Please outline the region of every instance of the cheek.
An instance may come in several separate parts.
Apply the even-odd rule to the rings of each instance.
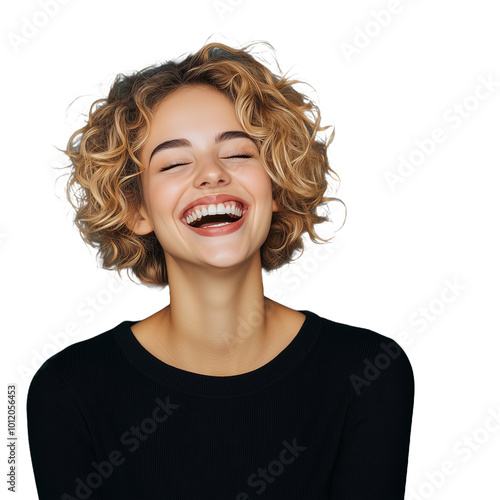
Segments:
[[[154,185],[151,185],[148,194],[148,203],[153,219],[161,219],[166,216],[169,217],[175,215],[176,203],[178,199],[180,189],[176,188],[174,184],[162,183],[159,182]]]
[[[242,181],[251,191],[254,196],[262,199],[271,198],[272,196],[272,186],[271,179],[265,170],[261,167],[260,169],[256,169],[249,172]]]

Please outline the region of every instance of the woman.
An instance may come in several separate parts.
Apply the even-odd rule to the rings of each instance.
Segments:
[[[296,311],[263,296],[262,270],[271,271],[291,261],[293,252],[302,248],[302,235],[306,230],[316,243],[315,224],[328,220],[316,214],[318,205],[334,199],[324,197],[329,166],[326,151],[330,143],[318,140],[320,116],[315,105],[291,86],[296,82],[274,74],[251,55],[248,47],[237,49],[211,42],[180,62],[170,62],[117,78],[107,98],[95,102],[90,111],[88,123],[71,137],[66,151],[72,162],[67,194],[76,209],[75,221],[85,242],[98,248],[105,269],[130,270],[145,284],[170,287],[170,304],[142,321],[126,320],[108,331],[68,347],[45,362],[31,382],[27,406],[31,456],[40,499],[291,499],[403,499],[405,486],[414,393],[413,371],[406,355],[396,342],[375,332],[329,320],[307,310]]]

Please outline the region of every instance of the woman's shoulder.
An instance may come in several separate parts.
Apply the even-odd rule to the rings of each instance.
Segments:
[[[389,336],[383,334],[376,330],[355,324],[350,322],[346,323],[339,321],[308,311],[315,319],[317,324],[320,328],[321,335],[327,340],[334,344],[341,344],[351,347],[355,347],[369,351],[384,345],[391,344],[395,350],[403,350],[399,343]]]
[[[83,378],[84,376],[94,373],[95,375],[96,368],[103,368],[112,364],[117,354],[117,347],[114,336],[128,325],[129,321],[124,321],[105,331],[86,339],[75,342],[56,353],[51,356],[42,363],[35,373],[30,383],[30,389],[37,385],[46,385],[53,384],[56,379],[61,380],[65,380],[72,374],[78,375]]]
[[[410,360],[404,349],[396,340],[373,329],[349,323],[345,323],[324,317],[313,313],[320,331],[320,349],[326,357],[335,361],[336,365],[344,368],[349,374],[350,380],[359,379],[367,380],[377,378],[384,373],[386,380],[390,377],[396,379],[407,379],[412,385],[414,376]]]

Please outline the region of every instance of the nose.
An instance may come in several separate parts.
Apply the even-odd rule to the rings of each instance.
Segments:
[[[206,158],[198,165],[199,169],[195,177],[195,185],[198,187],[212,187],[225,185],[230,182],[230,174],[218,160],[213,158]]]

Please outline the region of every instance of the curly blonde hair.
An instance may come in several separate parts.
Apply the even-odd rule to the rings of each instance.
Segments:
[[[316,213],[317,206],[339,198],[324,197],[328,184],[326,178],[327,173],[340,182],[337,174],[328,166],[327,149],[334,137],[334,128],[328,140],[321,141],[316,134],[331,127],[320,127],[320,112],[316,105],[291,86],[300,82],[276,75],[251,55],[248,49],[257,43],[263,43],[272,48],[267,42],[253,42],[239,50],[214,41],[205,45],[198,51],[179,62],[171,61],[149,67],[128,75],[118,74],[107,96],[91,104],[87,124],[73,133],[64,152],[71,160],[69,177],[66,187],[66,196],[76,212],[74,221],[83,240],[92,247],[96,247],[104,269],[131,270],[144,284],[166,286],[168,278],[164,252],[154,232],[144,235],[135,234],[130,223],[142,201],[142,188],[139,176],[145,169],[137,157],[148,137],[155,109],[166,96],[181,86],[207,84],[228,96],[234,104],[237,116],[244,130],[261,144],[260,152],[261,162],[271,179],[273,197],[279,205],[279,212],[273,212],[269,234],[260,249],[262,268],[271,271],[291,262],[294,251],[303,249],[302,234],[307,231],[313,241],[329,242],[315,234],[314,225],[330,220]]]

